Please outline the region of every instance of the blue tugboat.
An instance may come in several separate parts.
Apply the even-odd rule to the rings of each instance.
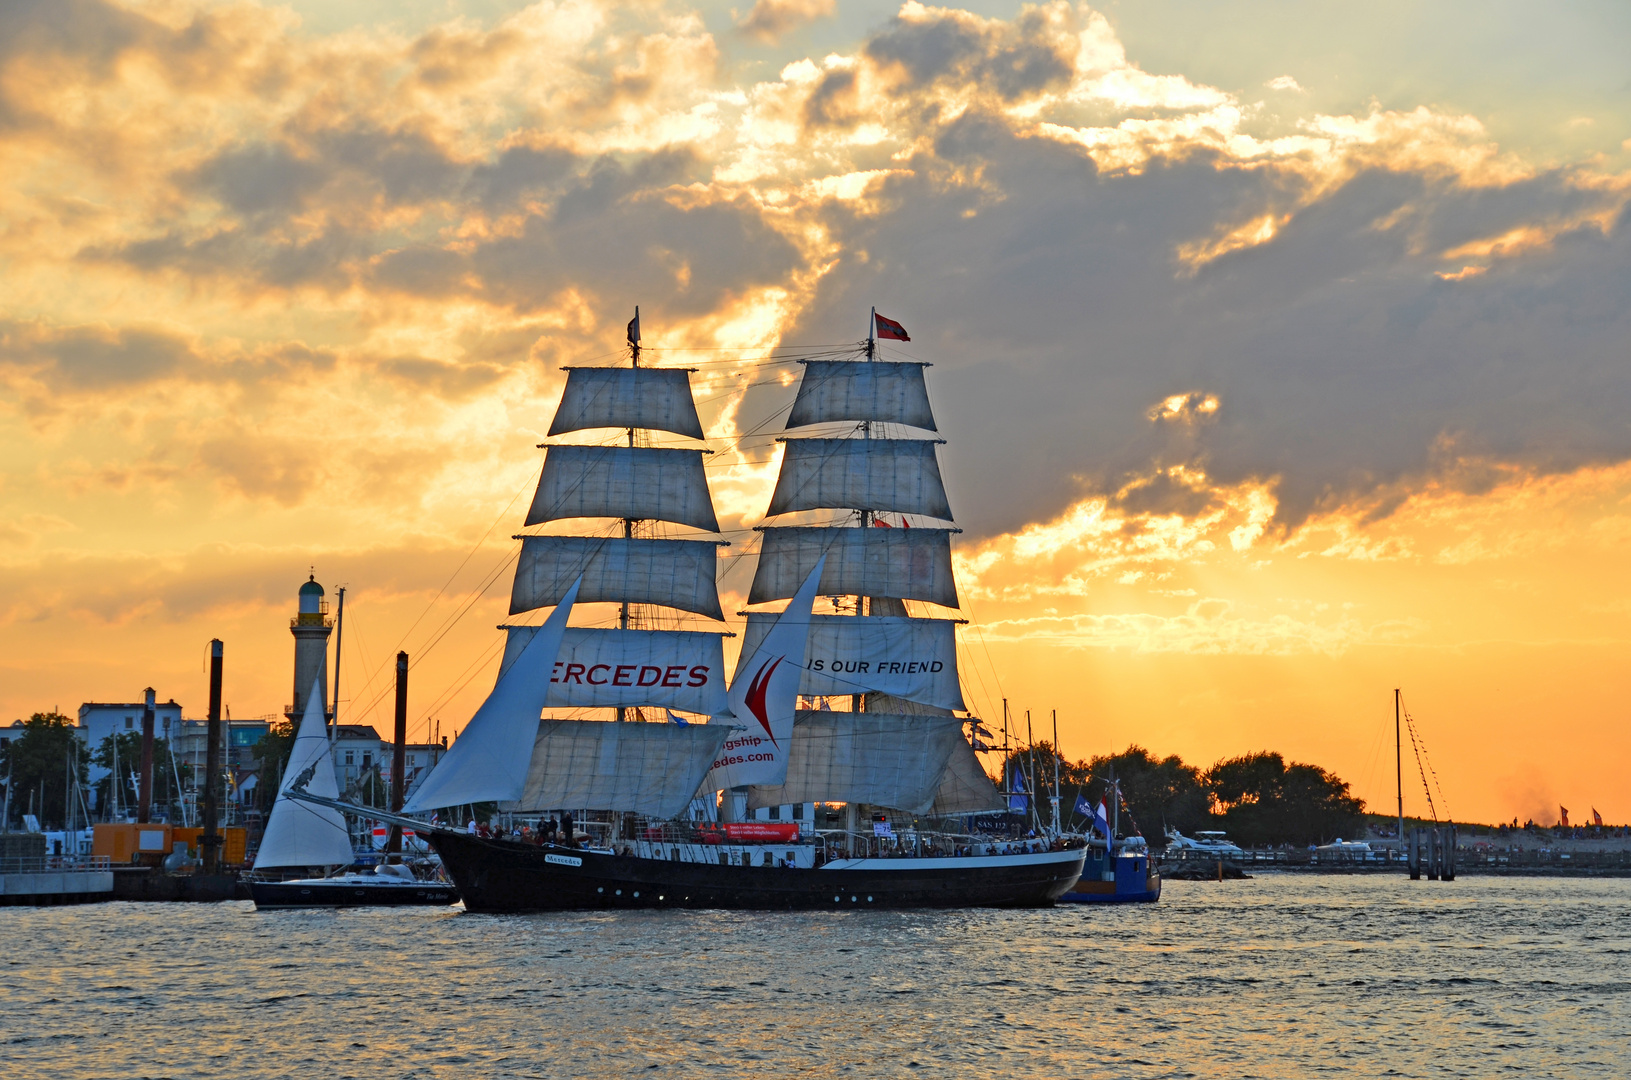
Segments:
[[[1161,877],[1153,865],[1147,843],[1142,836],[1117,838],[1103,800],[1095,807],[1089,807],[1084,798],[1078,797],[1077,810],[1090,818],[1097,836],[1091,837],[1081,879],[1058,899],[1062,903],[1123,903],[1154,902],[1160,899]],[[1119,787],[1112,780],[1112,790],[1119,805]]]

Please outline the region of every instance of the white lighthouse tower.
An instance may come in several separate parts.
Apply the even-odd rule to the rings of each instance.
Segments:
[[[326,719],[332,719],[332,712],[327,706],[327,641],[333,629],[333,621],[327,617],[327,604],[323,587],[315,582],[314,573],[300,586],[298,596],[298,613],[291,621],[291,633],[295,639],[294,680],[292,702],[285,714],[296,725],[302,718],[313,683],[317,681]]]

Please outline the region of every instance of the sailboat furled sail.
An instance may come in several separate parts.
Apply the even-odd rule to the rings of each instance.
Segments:
[[[285,795],[294,786],[315,795],[334,800],[339,795],[319,680],[313,686],[291,749],[289,761],[255,858],[253,869],[334,866],[347,866],[354,860],[346,822],[338,809],[296,801]]]
[[[953,519],[937,458],[938,439],[911,436],[905,429],[937,430],[925,387],[923,363],[879,360],[871,340],[864,360],[808,360],[786,429],[843,423],[854,426],[849,437],[788,437],[768,516],[823,510],[848,511],[844,524],[761,525],[761,554],[747,602],[757,605],[790,596],[796,584],[821,565],[819,591],[854,613],[812,616],[798,691],[811,697],[849,699],[851,711],[800,711],[783,784],[760,783],[748,795],[749,808],[807,801],[859,802],[942,815],[1002,809],[1001,798],[983,773],[953,711],[965,709],[958,678],[954,619],[913,616],[904,602],[923,601],[945,608],[959,607],[950,554]],[[748,613],[743,656],[764,637],[774,615]],[[884,520],[880,514],[931,518],[946,525]]]

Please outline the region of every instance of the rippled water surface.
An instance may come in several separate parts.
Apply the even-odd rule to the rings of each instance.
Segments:
[[[1631,1074],[1631,881],[1466,878],[1450,884],[1392,878],[1267,875],[1246,882],[1169,883],[1160,905],[1015,912],[752,914],[676,912],[495,917],[446,910],[257,913],[250,905],[107,904],[73,908],[0,910],[0,1076],[57,1078],[163,1076],[260,1077],[982,1076],[1113,1077],[1493,1076],[1624,1077]]]

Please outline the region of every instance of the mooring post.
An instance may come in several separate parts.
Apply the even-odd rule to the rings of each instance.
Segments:
[[[1419,880],[1421,876],[1421,829],[1415,827],[1410,833],[1407,857],[1410,880]]]
[[[155,730],[155,692],[151,687],[144,690],[144,711],[142,725],[142,740],[138,794],[139,802],[137,818],[138,823],[144,824],[150,821],[153,786],[153,746]]]
[[[1456,848],[1457,836],[1456,828],[1452,823],[1444,827],[1442,831],[1444,836],[1444,857],[1441,869],[1441,881],[1455,881]]]
[[[209,707],[206,734],[207,741],[203,785],[202,828],[200,847],[204,874],[219,874],[221,836],[218,830],[219,803],[218,798],[221,767],[221,712],[223,657],[223,641],[213,638],[210,643],[211,651],[209,693]]]
[[[409,657],[405,650],[397,653],[394,741],[390,803],[392,814],[400,814],[404,800],[404,777],[406,757],[407,692]],[[402,830],[400,824],[392,823],[386,847],[387,854],[393,855],[400,854],[402,847]]]

